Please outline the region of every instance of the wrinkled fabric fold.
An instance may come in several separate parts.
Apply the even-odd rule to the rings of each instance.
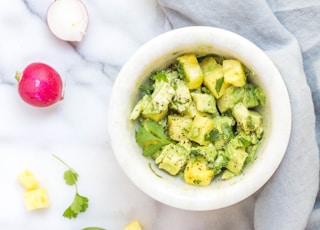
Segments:
[[[320,49],[315,56],[318,60],[310,60],[309,54],[315,52],[313,49],[320,48],[320,39],[316,38],[314,32],[309,30],[318,29],[320,35],[320,28],[317,24],[319,20],[308,26],[308,30],[302,29],[306,22],[305,15],[319,13],[318,5],[313,1],[307,1],[299,3],[287,0],[287,5],[271,1],[256,0],[248,2],[231,0],[227,1],[218,0],[214,1],[206,0],[195,1],[187,0],[157,0],[166,15],[172,29],[188,26],[201,25],[218,27],[237,33],[250,40],[265,51],[278,68],[286,84],[289,93],[292,109],[292,131],[287,151],[282,163],[274,175],[262,189],[256,194],[255,207],[253,213],[247,214],[253,216],[254,228],[259,230],[279,229],[284,230],[305,229],[308,225],[308,229],[318,229],[317,214],[312,215],[311,222],[308,222],[313,209],[319,185],[319,157],[316,130],[316,119],[315,115],[320,108],[316,102],[318,97],[317,74],[315,68],[320,66]],[[293,20],[291,12],[300,16],[301,20]],[[223,229],[219,223],[214,223],[217,229]],[[219,216],[219,211],[214,214]]]

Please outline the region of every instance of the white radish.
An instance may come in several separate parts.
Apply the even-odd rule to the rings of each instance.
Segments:
[[[69,41],[75,41],[80,42],[85,34],[88,24],[88,14],[87,10],[85,6],[81,0],[55,0],[48,9],[47,14],[47,21],[49,28],[53,34],[57,37],[62,40]]]

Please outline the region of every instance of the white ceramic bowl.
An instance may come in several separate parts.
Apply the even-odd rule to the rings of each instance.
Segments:
[[[291,108],[287,90],[282,78],[277,69],[263,51],[246,39],[229,31],[211,27],[186,27],[165,33],[151,40],[142,46],[128,61],[121,70],[114,85],[109,106],[109,132],[114,153],[121,167],[134,184],[144,192],[158,201],[177,208],[189,210],[213,210],[232,205],[250,196],[263,186],[275,172],[284,156],[290,136],[291,126]],[[159,170],[152,164],[152,168],[163,178],[157,177],[150,167],[153,161],[142,156],[142,150],[136,143],[134,125],[129,119],[129,115],[137,100],[138,86],[154,71],[165,67],[179,56],[185,53],[208,54],[212,53],[241,60],[243,64],[256,73],[255,83],[262,87],[266,93],[267,103],[264,116],[265,130],[265,139],[258,152],[258,156],[255,162],[245,169],[244,173],[228,181],[214,181],[209,187],[199,187],[186,184],[181,178],[172,176]]]

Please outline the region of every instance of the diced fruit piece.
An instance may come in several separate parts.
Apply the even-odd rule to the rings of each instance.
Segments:
[[[221,178],[223,180],[228,180],[236,176],[235,174],[228,170],[225,170],[222,175]]]
[[[205,57],[200,64],[204,77],[203,83],[210,91],[215,97],[215,98],[219,98],[223,95],[226,90],[230,85],[224,81],[224,74],[222,66],[219,64],[217,64],[216,60],[212,57]]]
[[[213,162],[215,159],[218,153],[216,149],[213,145],[208,145],[210,146],[202,146],[192,147],[192,151],[196,151],[196,155],[200,155],[204,157],[208,162]]]
[[[144,109],[145,108],[146,108],[149,103],[150,103],[152,99],[150,95],[146,95],[141,99],[140,99],[134,107],[131,113],[130,114],[130,119],[132,120],[136,120],[140,115]]]
[[[244,86],[246,82],[246,78],[245,74],[244,69],[241,62],[237,60],[229,59],[228,60],[224,60],[223,63],[222,68],[223,66],[224,80],[225,82],[231,84],[235,86],[240,87]]]
[[[196,116],[193,121],[189,132],[188,135],[189,139],[201,145],[206,145],[210,144],[210,141],[206,141],[205,137],[206,137],[214,127],[214,123],[212,119],[207,117],[197,116]]]
[[[24,202],[27,209],[30,210],[45,208],[47,208],[50,204],[48,197],[47,190],[44,188],[38,188],[36,189],[30,190],[25,192],[24,195]]]
[[[246,133],[255,131],[259,136],[263,131],[262,122],[262,115],[255,111],[250,110],[246,108],[244,104],[240,102],[236,104],[232,110],[232,113],[238,123],[241,127]]]
[[[177,58],[179,65],[185,77],[186,81],[186,83],[189,89],[195,89],[200,87],[203,81],[203,74],[195,54],[186,54]]]
[[[237,103],[243,99],[245,92],[244,87],[241,87],[232,86],[228,87],[223,95],[218,99],[217,100],[217,105],[220,112],[223,113],[230,109],[232,109],[236,103]]]
[[[226,166],[227,169],[236,175],[238,175],[240,174],[242,170],[246,159],[248,155],[246,151],[245,153],[245,150],[241,148],[235,149],[237,148],[233,148],[229,151],[227,152],[229,160]]]
[[[192,119],[188,117],[176,115],[169,115],[168,118],[168,133],[171,138],[172,139],[176,141],[183,141],[188,139],[187,136],[188,133],[192,123]]]
[[[192,185],[207,186],[210,184],[212,179],[214,175],[214,171],[207,166],[208,162],[205,160],[201,158],[197,158],[196,160],[192,159],[189,160],[186,166],[184,173],[184,178],[185,182]]]
[[[164,146],[159,156],[156,158],[155,163],[159,165],[159,168],[164,170],[171,174],[171,175],[175,175],[178,174],[185,164],[186,164],[187,158],[189,154],[184,147],[174,144],[169,144],[165,146]]]
[[[133,220],[131,223],[126,226],[123,230],[143,230],[139,222],[137,221],[139,220]]]
[[[173,97],[175,92],[173,88],[168,83],[164,81],[161,81],[156,84],[155,89],[151,96],[151,100],[142,111],[142,115],[146,118],[153,119],[151,120],[157,121],[161,120],[167,113],[169,105],[170,102]]]
[[[198,93],[191,93],[191,95],[198,111],[212,114],[216,114],[218,112],[217,110],[215,98],[210,94]]]
[[[188,88],[184,81],[178,79],[176,80],[175,81],[174,87],[175,89],[175,94],[170,105],[172,109],[176,110],[180,113],[181,113],[187,110],[190,105],[192,101],[192,100],[189,89]]]
[[[18,175],[18,179],[21,185],[27,190],[32,190],[37,188],[39,184],[39,183],[37,179],[30,170],[27,169]]]
[[[182,114],[191,118],[194,118],[196,116],[206,116],[206,114],[197,110],[195,103],[192,101],[186,111],[185,110]]]

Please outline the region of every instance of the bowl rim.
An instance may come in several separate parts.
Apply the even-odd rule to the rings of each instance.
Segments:
[[[120,166],[132,182],[142,191],[161,203],[178,208],[188,210],[213,210],[230,206],[247,198],[260,189],[272,176],[279,166],[285,154],[290,138],[292,120],[290,98],[285,84],[277,68],[267,55],[257,46],[247,39],[233,32],[221,28],[205,26],[191,26],[172,30],[159,35],[142,45],[129,59],[122,67],[114,83],[110,97],[109,105],[108,124],[109,136],[112,149]],[[200,50],[215,49],[216,53],[237,58],[251,69],[263,69],[269,72],[267,80],[264,76],[259,78],[261,84],[267,87],[267,99],[278,102],[269,105],[269,125],[266,143],[261,151],[269,153],[259,155],[256,161],[242,174],[234,180],[214,182],[209,187],[197,187],[188,184],[176,186],[177,178],[171,178],[161,171],[157,171],[163,178],[158,178],[149,167],[156,167],[146,158],[141,155],[137,157],[129,157],[128,152],[142,151],[137,145],[134,138],[133,126],[128,117],[133,105],[133,101],[137,94],[137,86],[154,68],[158,69],[163,67],[173,60],[169,56],[174,57],[191,49],[193,45]],[[245,61],[248,54],[258,58],[259,62]],[[165,53],[168,60],[164,61],[163,55],[159,58],[157,54]],[[153,64],[149,64],[144,58],[150,58]],[[120,92],[129,92],[125,96]],[[270,163],[265,166],[264,161]],[[229,186],[233,189],[224,189]],[[210,47],[205,43],[210,42]],[[159,62],[159,66],[153,65]],[[180,41],[175,43],[171,40]],[[140,176],[144,176],[143,181]]]

